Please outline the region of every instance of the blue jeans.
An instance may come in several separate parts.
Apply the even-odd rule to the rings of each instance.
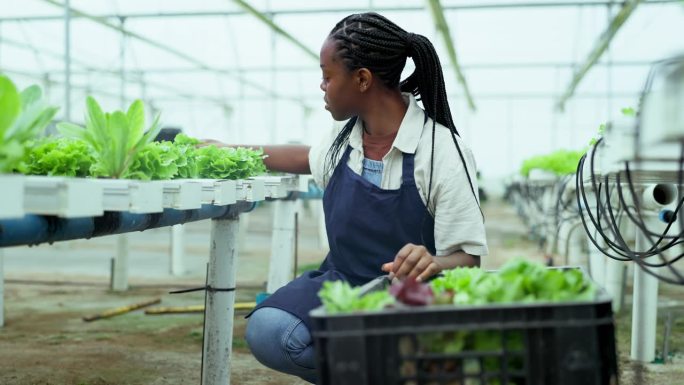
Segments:
[[[315,354],[312,337],[307,327],[301,320],[290,313],[280,309],[271,307],[263,307],[252,313],[248,320],[246,331],[246,340],[252,353],[259,362],[272,369],[299,377],[314,384],[317,378],[315,366]]]

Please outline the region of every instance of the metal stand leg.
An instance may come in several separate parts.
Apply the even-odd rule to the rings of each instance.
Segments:
[[[652,362],[655,358],[656,323],[657,313],[658,279],[647,273],[635,264],[634,271],[633,306],[631,344],[631,358],[636,361],[647,362]],[[649,239],[637,227],[636,240],[636,251],[642,251],[647,250],[650,243]],[[653,223],[653,219],[646,217],[645,219],[646,228],[654,228]]]
[[[624,282],[624,272],[625,266],[623,262],[608,258],[606,262],[606,278],[605,287],[607,292],[612,298],[612,306],[613,312],[617,313],[621,310]]]
[[[584,232],[577,224],[573,224],[568,233],[567,257],[568,265],[571,266],[586,266],[585,250],[584,246],[588,243]]]
[[[129,249],[128,234],[121,234],[117,236],[117,245],[116,256],[113,263],[112,270],[111,289],[114,291],[124,291],[128,290],[128,271]]]
[[[170,273],[175,276],[181,276],[184,272],[183,257],[184,259],[184,229],[183,225],[175,225],[171,227],[171,250]]]
[[[274,203],[274,217],[269,274],[267,286],[267,292],[272,293],[292,280],[292,275],[294,259],[295,221],[296,201],[292,200],[279,200]]]
[[[208,289],[206,295],[204,337],[203,342],[202,385],[230,385],[230,362],[232,350],[233,322],[234,314],[235,292],[220,290],[234,288],[236,283],[237,250],[236,243],[238,232],[238,219],[237,217],[230,219],[224,219],[212,220],[210,258],[209,262],[207,284],[217,291]]]
[[[244,248],[247,243],[247,234],[249,230],[249,226],[251,215],[251,213],[247,212],[249,213],[244,213],[240,214],[240,226],[236,246],[240,250],[244,250]]]
[[[4,327],[4,255],[4,251],[0,247],[0,328]]]
[[[605,282],[606,256],[592,244],[589,242],[589,260],[590,274],[592,279],[601,287],[605,287]],[[605,242],[598,233],[594,233],[594,237],[596,241],[601,247],[605,247]]]

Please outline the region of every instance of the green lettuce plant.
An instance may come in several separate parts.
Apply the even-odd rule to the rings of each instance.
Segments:
[[[531,169],[539,169],[551,172],[557,175],[567,175],[576,172],[578,162],[585,152],[586,151],[558,150],[546,155],[535,156],[527,159],[523,162],[520,172],[524,176],[528,176]]]
[[[337,281],[328,281],[324,282],[321,289],[318,294],[326,310],[330,314],[334,314],[361,311],[380,310],[396,302],[393,297],[387,290],[371,292],[365,295],[361,296],[359,287],[351,287],[350,284],[344,281],[339,280]]]
[[[200,143],[198,139],[182,134],[178,134],[174,140],[174,142],[179,154],[179,160],[177,161],[178,171],[177,178],[182,179],[190,179],[199,178],[199,169],[197,159],[197,150],[196,145]]]
[[[58,110],[56,107],[49,106],[43,98],[41,89],[34,85],[27,88],[19,93],[13,83],[8,77],[0,75],[0,173],[10,172],[16,169],[24,159],[27,148],[27,143],[41,133],[50,122]]]
[[[131,164],[123,175],[124,178],[146,180],[166,180],[171,179],[177,176],[179,169],[179,163],[185,163],[186,158],[179,153],[178,149],[173,143],[164,141],[165,142],[152,142],[145,145],[135,156]]]
[[[85,177],[90,175],[90,169],[95,162],[91,147],[85,142],[79,139],[59,137],[61,138],[49,138],[39,142],[31,148],[28,152],[24,163],[22,172],[29,175],[63,176],[76,177]]]
[[[144,106],[142,100],[137,100],[132,103],[127,112],[119,111],[104,113],[94,98],[88,96],[86,103],[85,127],[69,123],[61,123],[57,125],[61,134],[67,137],[73,137],[83,140],[92,148],[96,158],[96,162],[91,168],[91,175],[98,177],[122,178],[138,153],[149,143],[154,139],[160,130],[158,114],[152,124],[145,133],[145,121]]]
[[[267,172],[263,161],[263,153],[261,150],[257,151],[245,148],[221,148],[211,145],[195,149],[196,160],[200,178],[217,179],[242,179]]]

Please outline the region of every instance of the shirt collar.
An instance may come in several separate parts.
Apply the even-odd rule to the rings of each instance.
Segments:
[[[393,147],[404,153],[414,154],[417,148],[424,126],[424,111],[418,105],[414,97],[411,93],[401,93],[408,106],[406,113],[401,123],[396,137],[393,143]],[[349,139],[349,145],[353,148],[357,150],[363,151],[363,142],[362,138],[363,128],[363,123],[359,118],[352,129]]]

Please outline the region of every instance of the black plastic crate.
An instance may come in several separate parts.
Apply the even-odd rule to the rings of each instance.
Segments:
[[[596,301],[578,302],[485,305],[487,306],[457,306],[449,305],[411,308],[394,308],[381,311],[328,316],[321,307],[311,312],[314,324],[313,337],[316,348],[319,385],[438,385],[610,385],[618,383],[613,316],[610,299],[604,291],[598,290]]]

